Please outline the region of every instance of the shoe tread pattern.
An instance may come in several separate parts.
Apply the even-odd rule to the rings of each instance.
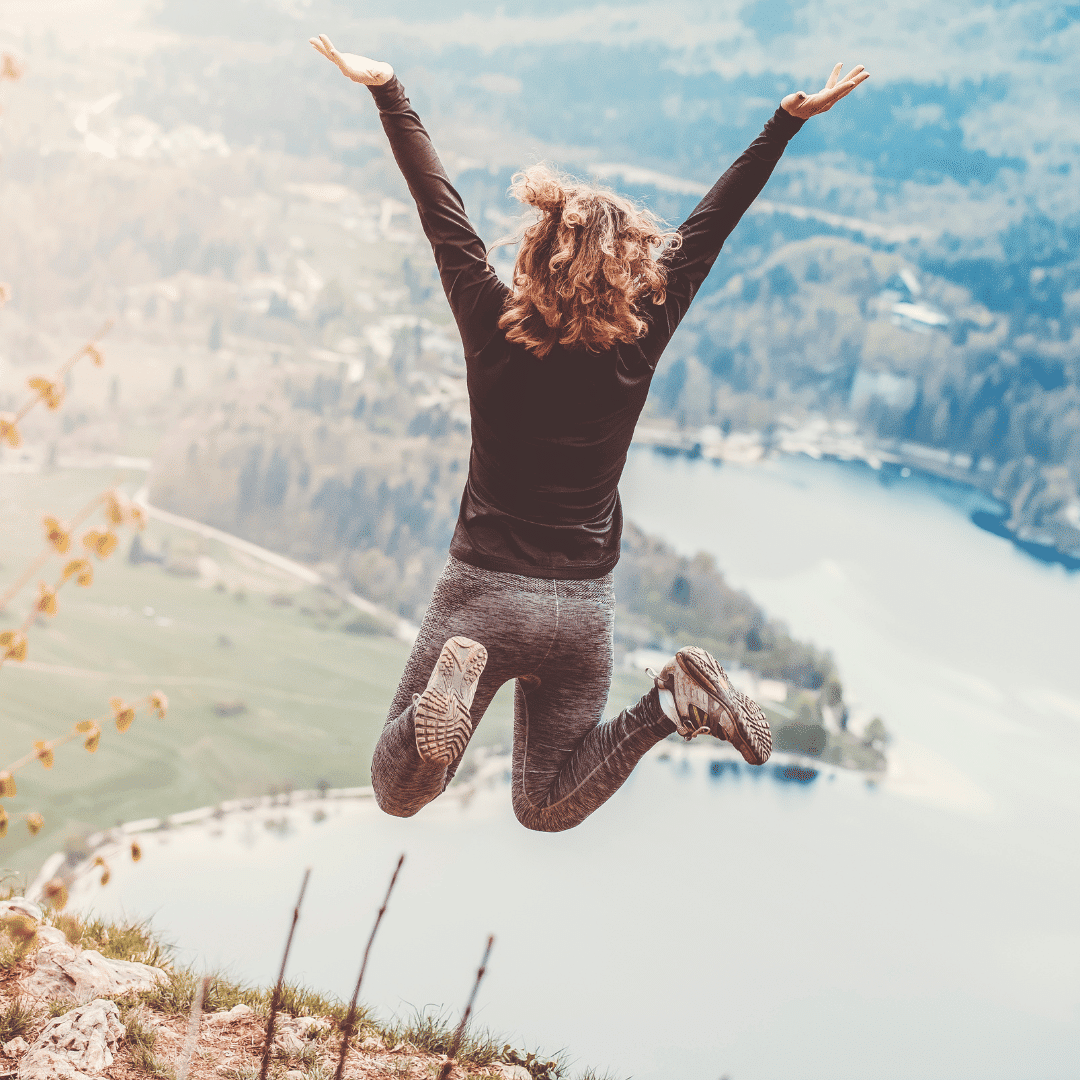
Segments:
[[[454,637],[445,642],[427,687],[417,700],[414,715],[417,751],[424,761],[448,766],[462,755],[472,733],[471,707],[477,684],[487,662],[487,652],[483,645],[464,637]]]
[[[684,673],[718,705],[711,713],[708,725],[714,737],[731,742],[749,764],[762,765],[771,755],[772,746],[771,732],[763,712],[751,698],[733,688],[722,667],[707,651],[695,646],[688,646],[678,651],[677,660]]]

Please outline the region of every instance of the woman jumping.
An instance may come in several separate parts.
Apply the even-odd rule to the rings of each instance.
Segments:
[[[675,731],[687,739],[706,733],[732,743],[749,763],[762,764],[772,751],[769,725],[757,704],[733,688],[718,661],[698,646],[683,647],[654,679],[655,686],[637,704],[602,723],[612,675],[614,606],[613,569],[620,555],[622,519],[618,480],[659,359],[732,230],[765,184],[790,139],[810,116],[826,111],[869,76],[860,65],[841,79],[839,63],[820,93],[787,95],[760,135],[720,179],[677,232],[666,232],[651,213],[610,192],[535,166],[514,177],[513,195],[538,210],[538,220],[524,232],[510,288],[501,282],[419,119],[389,64],[338,51],[324,34],[310,43],[352,80],[369,86],[400,169],[418,207],[464,347],[472,426],[470,466],[448,561],[439,579],[373,756],[372,779],[379,806],[390,814],[410,817],[445,790],[478,723],[501,684],[516,679],[512,795],[515,814],[526,828],[555,832],[576,826],[617,791],[646,751]]]

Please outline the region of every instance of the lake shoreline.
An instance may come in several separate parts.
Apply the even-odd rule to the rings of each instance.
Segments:
[[[310,813],[313,822],[325,821],[332,808],[353,804],[374,806],[374,788],[362,787],[300,789],[228,800],[176,813],[125,822],[89,835],[78,848],[56,852],[45,860],[24,891],[27,898],[43,903],[51,885],[62,883],[74,901],[87,900],[99,889],[100,868],[131,857],[134,844],[140,848],[149,838],[167,842],[180,831],[202,828],[208,838],[219,833],[226,820],[250,820],[270,832],[288,834],[291,814]],[[832,781],[842,774],[854,782],[861,779],[867,788],[891,790],[896,771],[889,766],[876,773],[789,750],[776,750],[763,766],[748,765],[730,744],[711,739],[688,742],[673,736],[652,748],[641,760],[671,763],[676,769],[704,769],[711,780],[766,779],[778,785],[807,786],[821,779]],[[480,793],[510,784],[512,752],[480,747],[469,768],[440,797],[440,804],[455,803],[465,809]],[[943,790],[935,794],[947,802],[947,793]],[[898,794],[905,794],[904,785],[896,785]]]
[[[715,427],[687,429],[646,424],[640,426],[632,445],[650,448],[654,453],[722,464],[754,465],[778,456],[799,457],[860,465],[893,482],[914,475],[968,489],[987,500],[987,508],[974,511],[968,516],[974,526],[1007,540],[1029,557],[1048,565],[1060,565],[1068,572],[1080,571],[1080,549],[1065,549],[1020,523],[1011,526],[1011,508],[994,494],[993,483],[997,468],[988,469],[965,454],[959,454],[902,440],[874,440],[857,434],[851,424],[842,421],[834,425],[814,421],[800,429],[780,428],[775,434],[762,431],[722,433]]]

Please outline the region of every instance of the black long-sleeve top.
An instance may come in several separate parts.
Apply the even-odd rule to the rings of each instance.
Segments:
[[[509,341],[497,325],[509,291],[488,264],[485,249],[399,81],[370,87],[395,157],[417,205],[464,346],[472,425],[470,466],[450,551],[460,561],[494,571],[552,579],[593,579],[609,573],[619,558],[623,520],[618,485],[636,424],[661,355],[733,228],[764,186],[788,142],[804,123],[779,108],[753,143],[721,177],[679,229],[683,245],[669,257],[666,302],[660,306],[643,300],[640,313],[650,326],[644,338],[599,352],[556,345],[544,359]]]

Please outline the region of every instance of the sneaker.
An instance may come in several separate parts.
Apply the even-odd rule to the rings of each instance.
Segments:
[[[415,697],[414,725],[417,750],[423,761],[448,766],[462,755],[472,733],[471,706],[479,679],[486,665],[488,654],[484,646],[466,637],[452,637],[444,645],[424,692]]]
[[[695,646],[688,646],[680,649],[659,675],[651,673],[658,688],[668,690],[673,695],[677,716],[674,720],[678,732],[687,741],[701,734],[710,734],[719,739],[731,742],[749,764],[761,765],[770,757],[772,746],[771,733],[767,720],[757,703],[732,687],[722,667],[707,651]]]

